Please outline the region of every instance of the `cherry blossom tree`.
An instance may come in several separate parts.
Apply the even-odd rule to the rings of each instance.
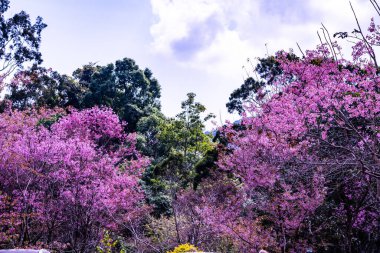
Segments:
[[[99,241],[104,228],[113,231],[125,230],[126,225],[138,217],[143,210],[143,194],[138,184],[141,171],[147,164],[147,160],[139,155],[135,148],[135,136],[123,134],[123,125],[111,109],[95,108],[79,111],[72,111],[68,114],[58,110],[26,111],[7,111],[0,115],[0,127],[4,134],[0,138],[1,153],[0,157],[0,188],[1,196],[0,209],[5,211],[1,216],[2,225],[0,232],[2,243],[12,247],[41,244],[59,248],[65,248],[81,252],[92,252]]]
[[[273,252],[302,252],[309,248],[317,250],[336,250],[340,252],[377,251],[380,239],[378,231],[380,227],[380,144],[380,104],[379,75],[374,47],[380,44],[380,28],[372,21],[368,30],[369,34],[358,40],[353,49],[352,60],[343,59],[338,43],[327,40],[314,50],[306,51],[301,58],[290,52],[280,51],[273,58],[281,69],[276,76],[267,76],[271,81],[257,89],[256,95],[245,109],[244,117],[238,127],[231,124],[220,130],[226,144],[220,151],[218,162],[219,169],[227,175],[203,185],[203,189],[196,193],[198,201],[194,201],[195,208],[215,230],[234,239],[245,252],[256,252],[263,248]]]

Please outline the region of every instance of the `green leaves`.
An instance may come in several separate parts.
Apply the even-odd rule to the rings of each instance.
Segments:
[[[160,86],[157,80],[153,77],[152,73],[149,69],[141,70],[134,60],[129,58],[116,61],[116,63],[105,66],[96,66],[93,64],[86,65],[81,68],[76,70],[73,75],[82,86],[87,88],[82,102],[80,105],[81,108],[88,108],[97,105],[103,105],[111,107],[119,116],[120,118],[128,123],[128,131],[133,132],[136,130],[137,124],[140,118],[150,115],[155,110],[160,110],[161,107],[159,99],[161,95],[160,92]]]
[[[77,84],[73,79],[67,76],[58,74],[58,72],[35,65],[33,65],[30,69],[17,72],[9,87],[10,93],[6,95],[6,99],[12,100],[12,107],[19,109],[24,110],[30,107],[46,107],[50,108],[71,106],[78,107],[84,89]]]
[[[79,109],[84,109],[96,106],[104,106],[112,108],[115,113],[117,113],[120,119],[128,123],[127,128],[128,132],[135,132],[138,122],[142,117],[146,117],[160,110],[160,86],[157,80],[153,77],[152,72],[148,69],[141,70],[133,59],[126,58],[105,66],[101,66],[91,63],[78,69],[73,73],[73,77],[61,75],[57,72],[34,65],[30,69],[18,72],[14,79],[10,85],[10,94],[6,97],[13,102],[13,107],[24,110],[29,107],[47,107],[51,108],[72,106]]]
[[[34,24],[30,21],[29,15],[23,11],[14,15],[8,19],[4,19],[4,13],[9,9],[9,1],[5,0],[0,0],[0,60],[1,64],[0,73],[1,76],[8,76],[17,68],[21,68],[25,62],[31,62],[39,64],[43,61],[39,49],[41,39],[41,32],[47,25],[43,23],[42,18],[38,17],[37,18]]]
[[[214,116],[211,114],[204,115],[206,110],[205,106],[195,100],[196,95],[193,93],[189,93],[186,100],[182,102],[182,111],[174,118],[165,118],[162,114],[156,113],[141,119],[138,124],[138,130],[145,140],[144,151],[153,155],[152,167],[146,171],[143,179],[149,203],[154,206],[156,215],[167,214],[171,213],[170,207],[171,207],[177,192],[181,189],[185,189],[190,187],[194,187],[195,183],[199,183],[202,178],[208,176],[208,166],[213,164],[212,159],[208,156],[213,156],[214,145],[211,140],[211,136],[204,133],[204,123]]]
[[[232,113],[236,111],[241,115],[245,110],[244,105],[254,102],[261,99],[264,94],[260,94],[260,90],[272,84],[275,80],[282,72],[280,65],[277,59],[273,56],[268,56],[270,57],[258,59],[259,63],[257,65],[253,70],[256,75],[256,79],[252,77],[248,77],[240,87],[232,92],[229,98],[229,101],[226,106],[229,112]],[[292,58],[293,57],[297,58],[293,54]],[[251,63],[249,59],[247,61]]]

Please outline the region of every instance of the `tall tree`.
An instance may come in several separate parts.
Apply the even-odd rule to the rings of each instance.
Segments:
[[[5,97],[13,103],[13,108],[24,109],[28,107],[63,107],[72,106],[79,109],[84,109],[96,106],[104,106],[112,108],[122,120],[127,122],[127,128],[130,133],[136,130],[137,123],[141,118],[153,114],[161,109],[160,99],[161,93],[161,87],[149,69],[140,69],[133,59],[125,58],[105,66],[101,66],[91,63],[75,70],[72,77],[65,75],[61,75],[57,72],[34,65],[28,69],[19,71],[9,85],[9,94]]]
[[[196,166],[204,157],[209,151],[215,149],[211,141],[211,136],[204,133],[204,123],[212,117],[212,114],[203,115],[206,110],[205,106],[195,101],[195,94],[190,92],[187,96],[187,100],[183,101],[181,106],[182,110],[175,118],[160,120],[155,132],[155,137],[159,146],[160,153],[157,153],[151,167],[145,172],[144,179],[147,194],[151,203],[155,208],[155,215],[170,214],[173,212],[173,207],[172,202],[175,198],[177,191],[181,189],[193,186],[195,180],[200,180],[200,175],[197,174]],[[139,130],[143,127],[140,123]]]
[[[158,82],[153,76],[152,72],[147,68],[143,70],[139,68],[135,61],[129,58],[116,61],[116,63],[105,66],[98,66],[94,64],[85,65],[81,68],[76,70],[73,75],[82,87],[86,89],[83,95],[83,99],[78,107],[83,108],[89,108],[96,105],[103,105],[111,107],[119,116],[123,120],[127,122],[129,131],[135,131],[137,123],[141,117],[150,115],[155,110],[160,110],[161,107],[160,102],[160,86]]]
[[[259,103],[264,95],[275,87],[271,87],[276,78],[281,75],[282,71],[280,64],[278,60],[275,56],[270,56],[266,58],[259,58],[258,63],[254,69],[255,76],[248,77],[240,87],[232,92],[229,98],[229,102],[225,105],[230,113],[232,113],[235,111],[241,114],[246,110],[245,106],[248,106],[253,103]],[[289,54],[287,57],[291,59],[297,59],[297,56],[293,54]],[[247,62],[250,62],[249,58]]]
[[[39,52],[39,48],[41,40],[41,31],[47,26],[42,21],[42,17],[37,17],[35,24],[31,23],[29,15],[23,11],[14,15],[8,19],[6,19],[4,14],[9,8],[10,4],[10,0],[1,0],[0,4],[0,76],[1,80],[9,75],[17,68],[22,67],[25,62],[33,62],[38,64],[42,62],[41,53]]]
[[[224,176],[217,184],[212,182],[204,186],[198,204],[205,221],[223,234],[234,237],[244,252],[257,252],[262,246],[273,252],[302,252],[311,247],[318,252],[353,252],[379,252],[380,200],[380,167],[379,122],[380,95],[378,86],[379,76],[378,68],[372,58],[366,55],[373,50],[366,50],[366,44],[358,43],[353,49],[353,60],[336,59],[328,44],[322,44],[315,50],[309,50],[302,59],[294,59],[291,54],[282,51],[278,52],[276,58],[282,71],[273,83],[271,91],[260,97],[259,104],[255,101],[250,103],[242,120],[244,128],[236,129],[231,125],[221,130],[228,141],[227,147],[222,148],[218,163],[220,169],[232,174],[236,181],[226,181]],[[376,26],[372,20],[367,38],[371,46],[379,45],[380,26]],[[339,53],[338,44],[332,44],[333,49]],[[213,196],[210,192],[209,185],[215,192]],[[220,194],[228,197],[219,198]],[[225,182],[224,187],[219,187]]]
[[[119,119],[110,109],[93,108],[80,111],[73,111],[67,116],[63,110],[40,110],[8,111],[0,115],[0,130],[6,133],[0,136],[1,155],[0,160],[0,248],[24,247],[41,245],[60,252],[94,252],[101,238],[104,229],[121,233],[132,223],[142,215],[144,197],[138,182],[142,170],[147,164],[147,160],[140,156],[135,147],[135,135],[126,135]]]
[[[81,97],[85,90],[85,88],[80,86],[74,79],[68,76],[59,74],[58,72],[35,65],[34,64],[31,68],[17,72],[12,80],[8,85],[9,93],[5,95],[5,99],[11,101],[14,108],[24,110],[31,107],[45,107],[50,108],[59,107],[63,108],[69,106],[79,107],[81,99]]]

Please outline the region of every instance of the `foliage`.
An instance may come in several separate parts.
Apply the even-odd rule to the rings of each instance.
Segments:
[[[275,80],[282,72],[278,62],[275,57],[271,56],[266,58],[258,58],[259,63],[257,65],[254,70],[258,80],[257,80],[252,77],[248,77],[240,87],[232,92],[229,98],[229,101],[226,106],[229,112],[232,113],[236,111],[241,115],[245,110],[244,106],[248,104],[261,99],[265,94],[265,90],[262,89],[271,85]],[[249,58],[247,61],[251,63]]]
[[[40,17],[33,25],[24,11],[6,20],[4,16],[10,1],[0,0],[0,58],[4,64],[0,81],[19,67],[8,87],[10,92],[2,102],[0,116],[0,202],[0,248],[44,247],[61,252],[198,252],[197,248],[220,252],[310,252],[378,252],[380,248],[380,74],[375,47],[380,46],[380,28],[372,19],[366,35],[360,26],[351,34],[337,32],[334,36],[355,40],[351,60],[344,59],[337,42],[332,41],[326,29],[325,40],[314,50],[308,50],[299,57],[292,52],[279,51],[275,55],[260,59],[253,69],[255,76],[247,78],[241,87],[231,94],[227,107],[230,112],[238,111],[242,119],[232,124],[228,122],[211,134],[205,133],[204,125],[213,115],[204,115],[207,109],[197,101],[195,93],[188,93],[177,116],[168,119],[160,110],[160,85],[149,69],[140,69],[133,59],[126,58],[104,66],[90,63],[76,70],[72,77],[38,66],[42,60],[39,52],[40,36],[45,26]],[[35,63],[27,69],[21,69],[26,62]],[[380,14],[377,2],[370,0]]]
[[[154,110],[150,115],[143,117],[138,121],[136,131],[137,132],[138,148],[143,154],[152,158],[155,160],[158,159],[166,154],[168,149],[165,144],[159,139],[160,133],[166,124],[168,124],[169,119],[165,117],[163,113],[158,110]]]
[[[2,66],[0,69],[1,84],[5,77],[9,76],[16,68],[22,67],[25,62],[34,62],[38,64],[42,62],[41,53],[39,52],[39,48],[41,40],[41,32],[47,26],[42,21],[42,17],[37,17],[36,22],[32,25],[28,14],[23,11],[14,15],[8,19],[6,19],[4,14],[9,10],[9,0],[1,0],[0,3],[0,61]]]
[[[153,131],[155,137],[151,136],[150,140],[154,140],[155,145],[151,146],[155,148],[155,158],[150,168],[146,170],[143,178],[145,186],[144,188],[148,198],[149,203],[155,207],[155,214],[159,216],[163,214],[168,215],[173,214],[172,202],[176,197],[176,193],[179,189],[186,188],[201,180],[201,176],[207,174],[200,170],[198,172],[195,166],[213,148],[210,136],[204,133],[204,122],[213,116],[210,114],[202,118],[202,114],[205,112],[206,108],[195,100],[195,93],[189,93],[187,100],[182,103],[182,112],[174,118],[165,120],[156,116],[142,119],[138,129],[147,129],[146,126],[153,130],[152,125],[156,125]],[[155,122],[151,125],[145,124]]]
[[[105,66],[100,66],[93,64],[86,65],[74,71],[73,76],[61,75],[57,72],[34,65],[30,69],[19,71],[9,85],[9,94],[5,97],[12,102],[14,108],[23,110],[32,107],[46,107],[50,108],[59,107],[64,108],[70,106],[80,109],[91,108],[95,106],[106,106],[112,108],[115,113],[124,121],[128,123],[127,127],[129,132],[135,132],[137,123],[140,118],[148,116],[160,110],[160,85],[149,69],[140,69],[133,59],[125,58]]]
[[[68,106],[79,107],[81,99],[81,95],[85,90],[77,84],[73,79],[68,76],[59,74],[58,72],[34,65],[29,69],[17,72],[9,85],[9,94],[4,95],[6,99],[12,102],[12,107],[22,110],[25,110],[32,107],[43,108],[41,107],[49,108],[53,108],[57,107],[64,108]]]
[[[103,237],[100,242],[100,245],[96,247],[97,252],[100,253],[113,253],[117,247],[119,243],[119,241],[117,240],[112,239],[112,238],[109,231],[105,230],[103,234]],[[122,249],[118,252],[121,253],[125,253],[127,252],[123,249]]]
[[[102,105],[110,107],[117,113],[122,120],[128,122],[128,128],[130,132],[134,132],[138,121],[142,117],[150,115],[155,110],[160,110],[160,86],[158,82],[153,76],[152,72],[146,68],[142,70],[131,58],[124,58],[106,66],[99,66],[92,64],[86,65],[81,68],[76,70],[73,74],[74,78],[79,82],[80,86],[86,89],[83,95],[83,99],[78,107],[83,108],[90,108],[96,105],[98,106]]]

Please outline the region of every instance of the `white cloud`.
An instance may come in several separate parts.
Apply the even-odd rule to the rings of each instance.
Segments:
[[[170,52],[170,46],[172,42],[186,37],[190,31],[193,25],[202,23],[218,12],[219,7],[215,1],[200,1],[196,0],[192,1],[182,1],[160,0],[152,0],[151,2],[153,14],[157,16],[158,22],[151,27],[151,33],[154,39],[154,48],[158,51],[166,53]]]
[[[301,46],[303,50],[312,49],[319,43],[317,31],[321,26],[321,21],[328,28],[331,34],[339,31],[352,31],[356,24],[351,11],[348,0],[151,0],[151,5],[156,21],[150,28],[152,39],[152,55],[173,67],[167,74],[173,76],[182,75],[173,81],[167,80],[174,83],[163,98],[164,104],[166,100],[172,102],[182,93],[186,91],[193,91],[199,95],[198,99],[212,112],[217,114],[221,113],[223,119],[237,119],[236,115],[228,115],[225,106],[230,93],[241,84],[248,70],[252,76],[250,64],[246,60],[264,56],[268,53],[273,55],[277,50],[293,48],[298,54],[297,41]],[[376,14],[368,0],[351,0],[364,29],[368,24],[371,16]],[[174,110],[172,106],[164,107],[167,111]],[[246,70],[242,69],[242,65],[246,65]]]
[[[191,67],[200,68],[210,71],[225,71],[234,66],[241,66],[247,57],[263,56],[266,52],[265,45],[267,43],[271,54],[280,49],[295,48],[298,41],[304,48],[314,47],[318,40],[316,33],[322,21],[333,32],[345,30],[350,31],[355,25],[348,1],[344,0],[311,0],[307,1],[297,0],[199,0],[151,0],[153,13],[158,21],[152,25],[151,30],[154,52],[167,55],[177,60],[179,64],[184,64]],[[371,10],[369,1],[357,0],[353,3],[360,18],[367,24],[371,13],[376,14]]]

